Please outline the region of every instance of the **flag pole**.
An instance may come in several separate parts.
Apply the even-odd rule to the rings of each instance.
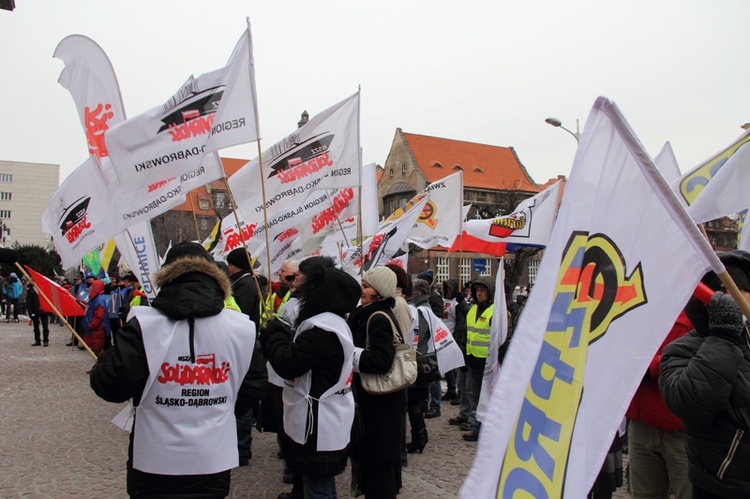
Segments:
[[[263,294],[256,274],[253,269],[253,265],[251,256],[247,250],[247,245],[237,212],[237,209],[232,192],[228,183],[226,172],[223,178],[227,191],[232,212],[234,216],[243,248],[245,249],[245,253],[254,283],[258,294],[262,309],[261,314],[261,321],[265,314],[265,300],[263,300]],[[264,196],[264,208],[265,206],[265,194]]]
[[[35,283],[38,294],[42,296],[46,302],[52,309],[58,318],[63,321],[68,329],[84,348],[92,357],[96,362],[99,358],[95,354],[84,341],[70,325],[65,318],[55,306],[52,302],[36,283],[33,279],[18,262],[14,262],[19,271],[30,281]]]

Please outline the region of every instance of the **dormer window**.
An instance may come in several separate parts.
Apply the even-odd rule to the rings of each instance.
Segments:
[[[478,167],[475,167],[473,170],[474,172],[479,173],[484,173],[482,169]]]
[[[206,199],[200,199],[198,200],[199,208],[202,210],[208,210],[210,206],[209,203],[210,202]]]
[[[457,171],[459,170],[463,170],[461,166],[459,165],[455,165],[453,168],[453,170]]]
[[[441,164],[437,162],[433,164],[433,167],[436,168],[443,168]]]

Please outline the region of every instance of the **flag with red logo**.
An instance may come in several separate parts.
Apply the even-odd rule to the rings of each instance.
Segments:
[[[133,191],[166,179],[179,178],[200,168],[205,154],[217,149],[257,140],[259,135],[250,31],[249,22],[248,27],[240,38],[226,67],[196,77],[190,76],[177,92],[163,104],[112,127],[105,135],[105,143],[120,185],[124,190]]]
[[[42,216],[42,231],[52,235],[56,251],[60,254],[64,268],[73,267],[91,250],[103,244],[121,230],[117,226],[113,215],[115,211],[104,179],[94,156],[91,157],[70,174],[50,198]]]
[[[68,36],[61,41],[56,48],[53,57],[60,59],[66,64],[57,81],[70,92],[82,123],[88,146],[89,154],[97,158],[108,182],[116,179],[110,163],[102,160],[109,156],[104,139],[105,133],[113,126],[124,121],[126,116],[117,79],[109,58],[99,45],[88,37],[76,34]]]
[[[363,241],[361,251],[359,245],[350,247],[343,251],[343,268],[352,275],[359,275],[364,263],[364,270],[387,263],[405,242],[412,228],[430,197],[430,193],[420,193],[392,214],[381,224],[377,233]]]
[[[549,240],[555,220],[560,186],[562,182],[558,181],[550,187],[532,197],[521,202],[511,214],[490,219],[478,220],[470,220],[464,223],[462,236],[455,239],[449,251],[469,251],[501,256],[505,254],[506,246],[510,244],[522,245],[545,246]]]
[[[461,233],[463,217],[463,172],[459,171],[432,183],[426,187],[425,192],[430,192],[430,197],[409,236],[408,241],[422,248],[431,248],[439,245],[449,247],[455,238]]]
[[[46,297],[63,316],[84,316],[85,310],[68,291],[43,275],[24,265],[24,268],[31,277],[40,295],[40,305],[43,312],[50,313],[54,313],[54,309],[50,305],[44,297]]]
[[[724,268],[681,205],[613,102],[601,97],[595,103],[582,135],[558,217],[533,288],[515,331],[483,419],[476,458],[459,494],[464,498],[513,497],[585,498],[593,485],[631,399],[655,353],[706,270],[722,272]]]

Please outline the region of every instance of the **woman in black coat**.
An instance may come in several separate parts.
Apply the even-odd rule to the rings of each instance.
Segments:
[[[385,395],[377,395],[366,392],[362,386],[358,373],[385,373],[391,368],[395,354],[391,322],[381,314],[376,315],[369,324],[369,349],[365,349],[369,316],[379,311],[385,312],[396,325],[396,320],[391,309],[395,305],[396,275],[387,267],[376,267],[363,274],[361,304],[349,317],[348,322],[352,331],[355,348],[355,367],[354,386],[356,399],[361,411],[364,427],[364,437],[356,456],[360,466],[360,487],[363,491],[366,499],[383,498],[395,498],[401,486],[401,453],[404,447],[404,438],[406,403],[406,389]]]

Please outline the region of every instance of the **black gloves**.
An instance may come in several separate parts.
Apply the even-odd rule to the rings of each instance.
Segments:
[[[712,336],[718,337],[734,343],[739,343],[741,339],[744,327],[744,320],[743,315],[739,308],[731,296],[722,292],[718,291],[713,294],[710,302],[709,333]]]

